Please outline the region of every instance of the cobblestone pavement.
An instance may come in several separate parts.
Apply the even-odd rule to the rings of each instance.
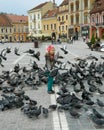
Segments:
[[[40,115],[39,119],[30,119],[25,115],[21,112],[20,108],[16,109],[6,110],[2,112],[0,112],[0,124],[1,130],[94,130],[98,129],[86,115],[84,111],[80,111],[80,113],[82,113],[83,117],[82,115],[79,119],[75,119],[71,117],[68,111],[62,112],[63,113],[57,112],[50,112],[48,118],[44,118],[42,114]],[[34,58],[30,57],[30,55],[28,54],[22,53],[25,51],[29,49],[30,48],[34,49],[37,53],[38,49],[41,53],[40,57],[40,61],[35,60],[40,67],[43,67],[45,62],[44,59],[45,61],[44,57],[46,48],[50,43],[40,43],[39,48],[34,48],[34,44],[32,43],[6,43],[3,45],[4,44],[0,44],[0,52],[3,48],[10,47],[11,47],[12,53],[11,53],[7,55],[7,60],[5,61],[3,61],[4,67],[0,67],[0,75],[3,70],[9,70],[13,69],[14,65],[18,62],[21,67],[24,66],[30,67],[30,61],[34,61]],[[57,52],[58,50],[61,56],[62,54],[65,58],[64,57],[63,62],[66,62],[68,60],[72,62],[75,62],[75,58],[78,57],[84,58],[86,55],[92,54],[96,56],[100,59],[100,55],[104,55],[104,53],[100,52],[98,52],[90,51],[83,41],[81,40],[78,41],[76,41],[72,44],[68,44],[64,43],[59,45],[54,45],[56,49]],[[53,103],[55,104],[56,102],[57,94],[53,95],[48,95],[47,92],[47,86],[46,84],[42,84],[39,88],[38,86],[38,90],[34,90],[30,87],[23,88],[25,89],[26,95],[27,95],[38,102],[38,105],[42,105],[43,107],[47,107],[51,104]],[[64,52],[61,51],[59,46],[65,46],[63,45],[67,45],[69,52],[67,56],[62,53]],[[22,55],[18,56],[14,55],[14,49],[15,47],[19,48],[19,53]],[[104,99],[103,95],[102,97],[96,93],[95,94],[95,98],[94,96],[93,100],[96,100],[97,97],[100,97],[102,101]],[[55,85],[54,88],[57,92],[60,86]],[[104,112],[104,109],[102,108],[96,108],[102,112]],[[99,128],[103,130],[104,130],[104,128]],[[72,91],[72,88],[69,89]]]

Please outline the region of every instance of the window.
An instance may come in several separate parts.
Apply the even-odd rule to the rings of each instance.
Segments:
[[[62,31],[64,31],[64,26],[62,26]]]
[[[79,15],[76,15],[76,23],[79,24]]]
[[[10,27],[10,32],[11,34],[12,30]]]
[[[1,30],[2,34],[3,32],[3,27]]]
[[[67,31],[68,27],[66,24],[66,29]]]
[[[62,16],[62,21],[64,21],[64,16]]]
[[[93,16],[91,20],[93,22],[95,22],[95,20]]]
[[[21,29],[23,34],[24,30],[23,27]]]
[[[45,29],[45,24],[44,26],[44,31]]]
[[[6,29],[6,34],[7,32],[7,27]]]
[[[49,26],[47,24],[47,30],[49,30]]]
[[[51,31],[53,29],[53,25],[51,23]]]
[[[84,23],[87,24],[87,14],[85,14],[84,17]]]
[[[73,4],[71,4],[71,9],[70,7],[71,11],[72,13],[74,9],[74,8]]]
[[[68,15],[66,15],[66,20],[68,20]]]
[[[71,25],[73,25],[74,21],[74,19],[72,15],[71,17]]]
[[[38,19],[40,19],[40,14],[38,14]]]
[[[36,18],[34,13],[34,15],[34,21]]]
[[[38,29],[40,29],[40,23],[38,23]]]
[[[20,26],[18,26],[18,33],[20,33]]]
[[[98,14],[96,18],[96,23],[98,23]]]
[[[59,27],[59,31],[61,31],[60,25]]]
[[[76,1],[76,11],[80,10],[79,9],[79,1]]]
[[[58,19],[59,22],[61,20],[59,16]]]
[[[56,24],[54,24],[54,29],[56,29]]]
[[[32,20],[32,16],[30,14],[30,20]]]
[[[84,0],[84,8],[88,8],[88,0]]]
[[[104,13],[103,15],[103,24],[104,22]]]

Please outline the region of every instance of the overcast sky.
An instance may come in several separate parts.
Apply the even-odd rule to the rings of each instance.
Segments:
[[[42,3],[49,1],[53,1],[51,0],[0,0],[0,12],[11,13],[19,15],[27,15],[27,11]],[[55,0],[55,3],[58,5],[60,5],[63,0]]]

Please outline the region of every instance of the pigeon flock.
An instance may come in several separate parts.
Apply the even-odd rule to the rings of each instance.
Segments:
[[[26,53],[35,58],[35,60],[30,64],[32,64],[30,69],[29,69],[25,66],[22,67],[18,64],[16,64],[12,70],[13,71],[3,71],[0,75],[0,89],[1,93],[0,108],[1,111],[4,111],[8,109],[16,108],[20,108],[21,112],[22,112],[30,118],[34,118],[34,117],[38,119],[41,114],[46,118],[48,118],[49,112],[54,111],[62,112],[65,111],[68,115],[69,113],[72,118],[78,119],[82,116],[86,115],[94,124],[97,127],[102,128],[104,125],[104,71],[104,57],[102,56],[101,55],[102,62],[98,62],[99,60],[98,58],[92,55],[87,56],[83,59],[79,58],[75,58],[75,63],[70,63],[72,62],[68,61],[64,64],[63,59],[65,59],[65,56],[60,56],[58,52],[55,58],[55,65],[54,69],[50,71],[50,75],[54,77],[54,85],[58,85],[59,91],[55,94],[57,94],[57,98],[56,100],[57,104],[50,104],[48,108],[46,108],[40,104],[38,104],[38,101],[32,99],[28,96],[25,93],[24,88],[26,87],[30,87],[34,90],[38,90],[40,86],[44,83],[45,84],[47,84],[47,71],[49,71],[46,67],[40,68],[37,63],[36,60],[40,61],[40,51],[36,52],[32,49],[30,49],[22,53]],[[6,54],[7,55],[12,52],[10,47],[7,48],[2,50],[0,54],[0,63],[1,67],[5,67],[3,64],[3,60],[7,60]],[[68,55],[68,50],[64,47],[60,47],[60,51],[63,51],[64,55]],[[20,56],[19,50],[20,49],[16,48],[14,50],[14,54],[18,56]]]

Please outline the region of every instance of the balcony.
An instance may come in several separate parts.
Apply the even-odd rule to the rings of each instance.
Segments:
[[[104,24],[104,22],[100,23],[96,23],[96,26],[103,26]]]

